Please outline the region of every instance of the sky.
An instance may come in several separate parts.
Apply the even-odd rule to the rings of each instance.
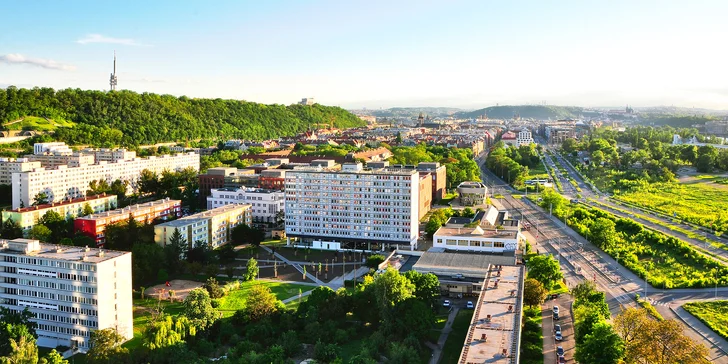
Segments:
[[[107,90],[116,50],[118,89],[200,97],[239,99],[264,103],[290,104],[311,96],[321,104],[355,108],[378,108],[416,106],[477,108],[500,104],[544,104],[587,106],[674,106],[728,109],[728,21],[728,1],[648,1],[569,1],[423,0],[243,1],[44,1],[0,1],[0,86],[71,88]]]

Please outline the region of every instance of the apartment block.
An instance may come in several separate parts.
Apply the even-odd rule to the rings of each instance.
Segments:
[[[61,166],[54,168],[34,168],[33,170],[12,174],[12,208],[19,208],[21,204],[25,206],[30,206],[34,197],[41,192],[45,192],[53,203],[85,196],[91,181],[96,180],[105,180],[110,184],[117,179],[129,181],[131,190],[136,187],[141,172],[146,169],[160,174],[165,170],[175,171],[187,168],[199,170],[200,156],[194,153],[187,153],[174,155],[154,156],[146,158],[135,158],[128,160],[119,160],[115,162],[101,161],[97,164],[83,165],[77,167]]]
[[[138,223],[151,222],[159,219],[164,220],[181,216],[181,200],[171,200],[168,198],[129,206],[123,208],[86,216],[75,219],[74,226],[76,232],[80,232],[90,237],[95,239],[98,246],[102,246],[105,242],[105,229],[108,225],[127,220],[132,216]]]
[[[132,293],[131,278],[131,253],[127,252],[41,244],[38,240],[16,239],[11,241],[0,240],[0,270],[2,277],[0,288],[0,306],[16,311],[21,311],[26,308],[35,315],[32,321],[37,322],[38,346],[52,348],[59,346],[78,347],[81,352],[89,350],[90,332],[113,327],[127,340],[133,337]]]
[[[93,156],[96,162],[97,163],[102,161],[113,162],[131,160],[136,158],[136,151],[129,151],[123,148],[113,149],[102,148],[98,149],[92,148],[86,148],[80,151],[87,155]]]
[[[38,154],[26,155],[25,158],[32,161],[40,162],[41,166],[47,168],[51,168],[60,166],[77,167],[84,165],[94,164],[95,160],[93,155],[89,155],[73,152],[75,153],[46,152]]]
[[[276,216],[279,212],[284,211],[285,205],[285,201],[284,192],[273,190],[254,188],[224,188],[220,189],[211,189],[211,196],[207,197],[207,209],[210,210],[222,206],[234,204],[251,204],[252,222],[254,226],[262,228],[267,228],[276,221]]]
[[[331,170],[318,167],[306,167],[290,170],[286,173],[285,196],[285,228],[290,244],[292,237],[297,245],[326,249],[337,249],[369,246],[373,243],[382,245],[403,244],[413,249],[417,246],[419,223],[418,217],[419,185],[419,174],[413,169],[381,168],[364,169],[360,163],[351,163],[342,165],[341,170]]]
[[[115,209],[118,204],[116,195],[104,195],[98,195],[85,197],[42,205],[38,205],[6,211],[2,211],[2,221],[12,220],[13,222],[18,223],[24,231],[28,231],[39,222],[37,221],[50,211],[54,211],[66,219],[71,219],[81,215],[85,205],[88,204],[96,214]]]
[[[12,174],[22,172],[29,171],[41,167],[41,162],[33,161],[27,158],[0,158],[0,184],[10,185],[12,182]]]
[[[424,162],[418,164],[416,168],[421,175],[427,174],[432,176],[432,201],[438,201],[444,199],[446,194],[446,185],[447,181],[446,166],[442,165],[438,162]]]
[[[233,228],[241,224],[251,225],[252,221],[251,214],[251,205],[247,204],[233,204],[219,207],[175,220],[156,225],[154,228],[155,236],[155,242],[160,245],[166,246],[169,242],[176,229],[181,233],[186,242],[190,249],[198,244],[204,244],[209,246],[214,249],[229,242],[231,238],[231,233]]]
[[[259,187],[259,176],[252,170],[244,170],[231,167],[217,167],[208,169],[206,173],[198,175],[199,187],[199,196],[203,204],[206,204],[206,198],[210,196],[212,189],[223,188],[258,187]]]

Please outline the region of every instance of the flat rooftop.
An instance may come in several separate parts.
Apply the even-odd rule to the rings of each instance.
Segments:
[[[483,288],[475,306],[474,312],[458,363],[462,364],[471,363],[518,363],[521,322],[522,301],[524,270],[523,266],[499,266],[492,265],[489,270],[487,278],[483,283]]]
[[[173,227],[186,226],[195,221],[196,220],[206,219],[235,210],[240,209],[246,209],[251,207],[251,204],[243,203],[237,203],[235,204],[230,204],[222,206],[209,210],[194,214],[189,216],[183,217],[179,219],[166,222],[156,225],[157,226],[168,226]]]
[[[42,210],[50,208],[79,203],[91,201],[99,199],[115,199],[118,197],[115,195],[110,195],[103,194],[99,195],[95,195],[78,198],[69,200],[65,200],[58,202],[47,204],[38,205],[10,210],[9,211],[13,212],[22,213],[31,211]]]
[[[120,215],[127,216],[133,211],[141,210],[160,207],[169,207],[181,204],[181,200],[172,200],[167,198],[139,204],[131,205],[123,208],[90,215],[83,217],[79,217],[76,219],[87,220],[96,220],[101,219],[112,216],[118,216]]]
[[[460,253],[436,252],[426,251],[419,259],[412,269],[421,272],[430,272],[439,275],[445,275],[462,274],[473,277],[486,277],[488,273],[490,265],[504,265],[516,266],[516,256],[491,255],[479,253]]]
[[[0,240],[0,252],[4,254],[14,254],[39,258],[43,258],[68,261],[74,261],[84,263],[98,263],[127,254],[132,254],[130,252],[110,250],[94,248],[69,246],[39,243],[37,241],[28,239],[16,239],[12,240]],[[14,248],[21,247],[29,247],[39,247],[39,249],[26,252]]]
[[[470,228],[460,227],[448,227],[444,226],[437,230],[434,236],[443,237],[441,236],[462,237],[491,238],[517,239],[518,230],[513,228],[507,229],[508,228],[500,229],[483,229],[479,227]]]

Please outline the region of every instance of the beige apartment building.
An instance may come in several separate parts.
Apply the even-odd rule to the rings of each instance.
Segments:
[[[230,242],[232,229],[241,224],[251,225],[252,221],[251,204],[229,204],[206,211],[171,221],[156,225],[154,228],[155,236],[155,243],[165,247],[168,244],[175,230],[179,231],[186,242],[188,247],[192,248],[197,244],[204,244],[214,249]]]

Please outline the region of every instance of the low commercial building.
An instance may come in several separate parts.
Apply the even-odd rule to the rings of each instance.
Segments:
[[[28,231],[39,222],[37,221],[50,211],[54,211],[66,219],[72,219],[81,216],[86,205],[90,206],[94,214],[96,214],[115,209],[118,204],[116,195],[103,195],[88,196],[80,198],[42,205],[38,205],[6,211],[2,211],[2,222],[10,220],[19,224],[24,231]]]
[[[36,323],[37,343],[40,347],[55,348],[59,346],[76,347],[83,353],[89,349],[91,331],[113,328],[126,340],[133,338],[131,252],[126,252],[42,244],[36,240],[16,239],[11,241],[0,240],[0,269],[3,279],[0,289],[0,306],[15,311],[27,309],[33,314],[32,321]]]
[[[466,181],[461,183],[457,188],[459,196],[459,200],[462,205],[469,206],[481,205],[486,204],[487,198],[487,188],[484,184],[480,182],[470,181]]]
[[[165,246],[169,243],[176,229],[180,233],[189,248],[202,244],[206,245],[214,249],[231,241],[231,233],[233,228],[241,224],[251,225],[252,221],[250,204],[233,204],[219,207],[175,220],[156,225],[154,228],[155,236],[155,243]]]
[[[108,225],[127,220],[131,217],[137,222],[141,223],[180,217],[182,213],[181,208],[181,200],[171,200],[167,198],[164,199],[128,206],[124,208],[112,210],[75,219],[74,224],[75,231],[82,233],[96,240],[97,246],[102,246],[105,242],[105,230]]]
[[[433,247],[451,251],[463,251],[497,253],[501,254],[506,253],[512,255],[519,248],[519,243],[525,240],[521,233],[519,220],[510,219],[506,210],[501,212],[491,206],[488,210],[479,213],[470,221],[459,221],[466,218],[452,219],[436,231],[433,237]]]

